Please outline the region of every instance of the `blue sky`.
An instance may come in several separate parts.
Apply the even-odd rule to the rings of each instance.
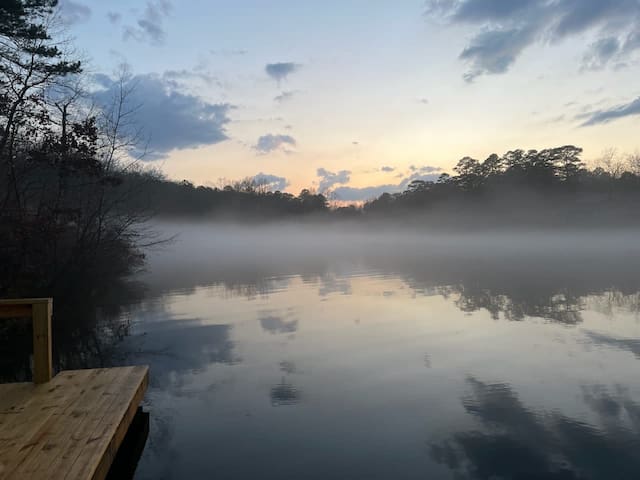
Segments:
[[[220,180],[259,175],[294,193],[307,186],[332,190],[342,200],[362,200],[385,190],[400,190],[411,178],[433,178],[467,154],[480,159],[515,148],[543,148],[567,144],[583,146],[586,161],[594,161],[609,146],[630,154],[640,148],[638,129],[640,118],[640,0],[493,0],[301,1],[110,0],[63,0],[61,9],[79,48],[89,60],[88,70],[99,78],[97,96],[106,95],[112,87],[109,80],[122,62],[129,65],[136,85],[135,102],[140,104],[139,121],[148,139],[151,154],[146,159],[175,179],[187,179],[199,184],[216,185]]]

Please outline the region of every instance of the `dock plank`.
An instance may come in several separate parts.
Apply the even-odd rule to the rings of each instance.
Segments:
[[[60,456],[66,444],[74,438],[83,423],[93,420],[102,420],[94,413],[104,411],[103,402],[108,401],[113,401],[113,395],[106,394],[109,387],[113,386],[115,391],[113,393],[117,394],[118,380],[118,372],[114,370],[105,370],[102,374],[96,376],[90,384],[90,388],[84,389],[83,393],[67,403],[64,408],[50,416],[45,424],[41,425],[37,432],[36,437],[28,440],[28,444],[33,446],[20,464],[10,474],[17,478],[34,478],[41,477],[47,473],[54,478],[55,466],[62,460]]]
[[[83,393],[85,387],[99,371],[86,370],[77,372],[65,372],[57,377],[55,382],[38,385],[28,384],[32,387],[26,390],[23,397],[14,398],[12,404],[0,416],[5,421],[0,421],[0,472],[9,470],[10,459],[13,463],[19,460],[19,452],[25,453],[29,448],[27,440],[32,438],[51,416],[76,399]],[[7,388],[12,387],[0,384],[0,394]]]
[[[108,369],[82,370],[62,372],[48,383],[40,385],[24,384],[0,385],[0,479],[101,479],[105,477],[145,392],[148,382],[148,367],[139,366]]]

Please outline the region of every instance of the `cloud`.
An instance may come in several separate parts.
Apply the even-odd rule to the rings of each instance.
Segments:
[[[384,193],[394,193],[398,191],[398,185],[389,184],[384,185],[363,187],[353,187],[345,186],[336,188],[333,193],[336,199],[344,201],[364,201],[373,199],[378,197]]]
[[[114,25],[118,24],[121,20],[122,19],[122,15],[120,13],[116,12],[109,11],[108,13],[107,11],[107,17],[110,23]]]
[[[596,70],[601,69],[620,51],[621,47],[620,41],[615,37],[606,37],[598,40],[592,44],[583,59],[583,69],[588,70]]]
[[[467,82],[471,82],[477,77],[484,74],[496,74],[506,72],[529,42],[531,33],[518,29],[510,29],[508,30],[493,30],[480,33],[472,39],[470,44],[461,53],[459,58],[466,61],[471,65],[471,69],[465,73],[464,78]]]
[[[108,75],[101,73],[91,74],[91,79],[98,87],[103,88],[111,88],[114,84],[114,80]]]
[[[210,55],[231,56],[239,56],[246,55],[249,51],[245,49],[229,49],[215,50],[211,49],[213,50],[209,50]]]
[[[301,68],[301,65],[291,62],[284,62],[282,63],[278,63],[266,64],[265,69],[266,73],[273,79],[279,82],[287,78],[291,74],[297,71]]]
[[[583,122],[581,126],[590,126],[607,123],[617,119],[636,115],[640,115],[640,96],[630,103],[609,108],[610,109],[599,110],[588,114],[587,120]]]
[[[349,182],[350,180],[351,171],[347,170],[342,170],[338,172],[330,172],[323,168],[318,168],[316,174],[317,176],[321,178],[318,188],[320,192],[326,192],[335,185],[345,184]]]
[[[367,201],[378,197],[384,193],[398,193],[404,191],[411,182],[416,180],[436,182],[440,176],[441,168],[430,166],[423,166],[421,167],[411,166],[410,170],[413,174],[406,176],[399,173],[397,177],[403,179],[397,184],[389,184],[361,187],[342,186],[334,189],[333,193],[338,200],[347,201]]]
[[[438,180],[440,174],[431,173],[427,173],[419,171],[414,173],[408,177],[404,178],[398,186],[399,189],[403,190],[413,181],[427,181],[434,182]],[[436,170],[439,171],[440,169]]]
[[[284,91],[279,95],[275,97],[274,96],[274,101],[278,102],[279,103],[283,103],[288,101],[292,99],[297,93],[296,91]]]
[[[207,86],[214,85],[220,88],[224,88],[223,84],[218,77],[206,71],[200,70],[194,70],[183,69],[179,70],[167,70],[162,75],[164,80],[171,84],[172,88],[177,88],[188,89],[198,82]]]
[[[260,185],[267,187],[272,191],[282,191],[291,184],[286,178],[270,174],[263,173],[261,172],[254,176],[254,181]]]
[[[295,139],[292,136],[279,134],[267,134],[260,137],[254,147],[256,150],[262,154],[266,154],[284,147],[286,153],[290,153],[286,146],[294,146],[297,144]]]
[[[134,39],[141,42],[147,41],[154,45],[160,45],[164,42],[166,35],[163,24],[165,19],[169,14],[172,7],[169,0],[152,0],[147,2],[143,14],[137,21],[135,26],[125,26],[123,30],[123,37],[125,40]]]
[[[557,2],[556,9],[552,5],[548,10],[559,18],[552,30],[557,37],[562,37],[583,32],[594,27],[602,27],[606,30],[619,26],[624,28],[630,26],[637,25],[640,6],[637,0],[562,0]]]
[[[72,0],[61,0],[59,4],[61,17],[63,22],[69,25],[88,21],[91,15],[91,10],[88,6]]]
[[[424,174],[439,172],[442,170],[440,167],[429,166],[425,166],[417,167],[417,169],[414,165],[414,171],[418,171],[419,173]]]
[[[149,159],[164,158],[170,151],[216,144],[227,139],[226,124],[230,122],[228,115],[233,106],[225,103],[211,103],[197,96],[184,93],[173,88],[171,84],[159,74],[145,74],[131,77],[125,84],[125,89],[132,88],[127,107],[135,110],[135,121],[149,138]],[[98,87],[92,95],[98,105],[108,107],[118,92],[118,83],[105,75],[98,75],[93,77]]]
[[[623,50],[625,53],[629,53],[637,49],[640,49],[640,25],[638,25],[634,31],[628,34],[624,41]]]
[[[380,170],[384,172],[391,172],[395,171],[395,167],[387,166],[382,166]]]
[[[428,0],[425,13],[428,18],[454,25],[469,25],[478,29],[461,53],[460,58],[471,66],[463,77],[469,82],[481,75],[505,73],[512,67],[525,49],[534,44],[554,44],[569,37],[593,32],[597,39],[584,55],[589,65],[595,60],[595,65],[603,65],[615,57],[619,58],[640,47],[638,32],[640,27],[640,0],[455,0]]]

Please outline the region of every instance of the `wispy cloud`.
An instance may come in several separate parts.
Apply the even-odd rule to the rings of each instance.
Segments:
[[[598,70],[604,68],[614,57],[620,51],[621,47],[620,41],[615,37],[605,37],[607,38],[602,38],[590,45],[589,49],[583,58],[583,64],[582,66],[584,70]]]
[[[121,13],[110,11],[108,12],[107,13],[107,18],[112,25],[116,25],[117,24],[121,21],[122,17]]]
[[[585,55],[586,65],[599,68],[614,58],[618,58],[640,48],[640,4],[638,0],[487,0],[429,0],[426,4],[426,17],[449,24],[476,26],[478,30],[460,54],[460,58],[469,64],[470,68],[465,74],[465,79],[469,82],[482,75],[505,73],[512,67],[525,49],[536,43],[552,45],[568,37],[594,32],[597,38]]]
[[[166,37],[166,32],[164,26],[164,21],[171,11],[172,6],[170,0],[152,0],[147,2],[144,10],[142,14],[137,20],[135,26],[125,26],[123,32],[123,37],[125,40],[134,39],[138,41],[147,41],[155,45],[161,45],[164,41]]]
[[[599,110],[586,114],[581,115],[579,118],[586,118],[586,119],[581,126],[589,126],[607,123],[617,119],[632,116],[640,115],[640,96],[634,100],[626,104],[616,106],[606,109]]]
[[[59,4],[61,17],[63,22],[69,25],[88,21],[92,13],[91,9],[86,4],[71,0],[61,0]]]
[[[284,103],[292,99],[299,92],[293,91],[285,91],[280,94],[275,97],[274,98],[274,102],[275,101],[279,103]]]
[[[208,51],[211,55],[220,56],[239,56],[246,55],[249,51],[245,49],[213,49]]]
[[[224,88],[223,84],[217,76],[205,70],[196,70],[183,69],[179,70],[167,70],[162,75],[164,80],[165,80],[173,87],[186,89],[195,85],[199,87],[203,85],[209,86],[214,85],[220,88]]]

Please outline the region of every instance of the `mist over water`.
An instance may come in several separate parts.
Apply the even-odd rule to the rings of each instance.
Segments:
[[[147,289],[145,298],[126,311],[132,330],[121,346],[122,363],[150,363],[152,375],[148,403],[153,413],[150,439],[137,478],[399,478],[459,479],[514,478],[638,478],[640,463],[635,452],[640,444],[640,381],[635,373],[640,354],[640,248],[635,231],[602,232],[437,234],[420,228],[370,228],[348,224],[278,224],[256,227],[227,224],[162,223],[155,228],[165,236],[179,234],[173,242],[149,253],[147,270],[139,276]]]
[[[558,290],[581,291],[584,295],[615,287],[623,291],[633,290],[640,285],[636,274],[640,261],[640,244],[637,230],[604,231],[548,232],[521,231],[490,233],[438,233],[419,228],[370,228],[349,224],[302,224],[284,223],[256,227],[228,224],[163,224],[158,227],[163,236],[176,238],[172,244],[151,252],[148,257],[149,265],[143,278],[153,292],[217,284],[254,284],[266,280],[294,275],[318,277],[328,274],[349,275],[355,272],[398,276],[415,288],[477,285],[486,290],[546,289],[551,293]]]

